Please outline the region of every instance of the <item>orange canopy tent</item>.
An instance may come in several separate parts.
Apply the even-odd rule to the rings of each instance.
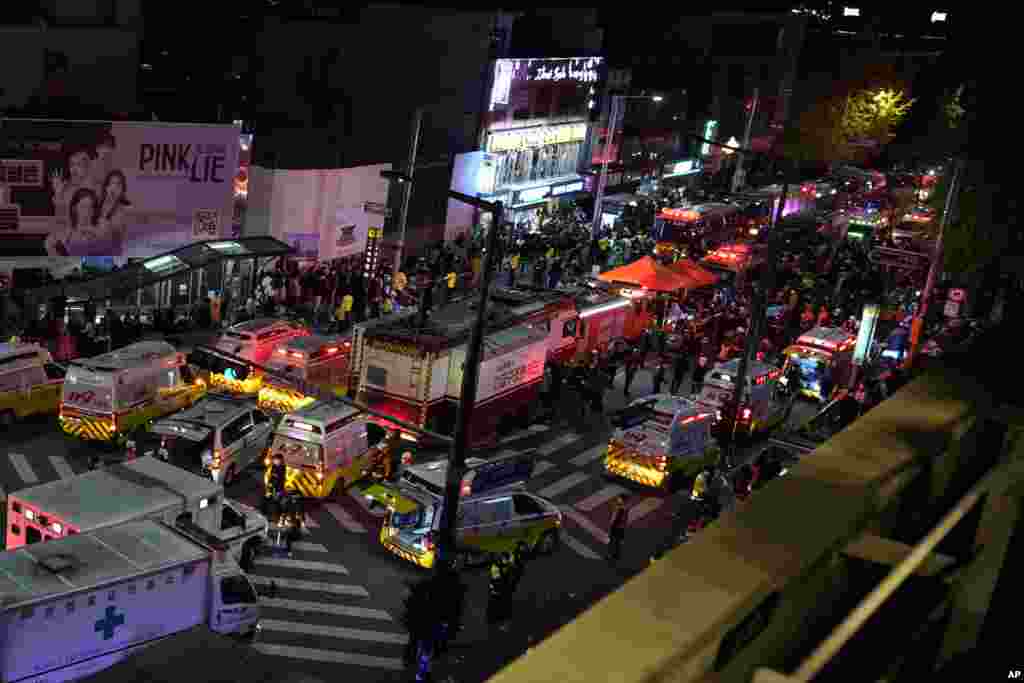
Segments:
[[[655,291],[668,292],[689,288],[693,286],[691,279],[666,267],[659,264],[651,256],[646,256],[634,262],[600,274],[599,279],[608,282],[625,283]]]
[[[681,259],[667,267],[668,269],[692,281],[692,283],[689,288],[696,288],[713,285],[718,281],[718,276],[688,259]]]

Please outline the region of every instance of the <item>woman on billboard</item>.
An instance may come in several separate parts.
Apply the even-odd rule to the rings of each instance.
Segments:
[[[91,247],[90,242],[97,238],[100,201],[93,190],[83,187],[74,191],[70,199],[68,211],[68,228],[50,233],[46,240],[46,254],[62,256],[83,255]]]
[[[93,253],[100,255],[120,255],[128,220],[128,208],[132,204],[127,198],[127,182],[125,174],[119,170],[113,170],[108,173],[103,181],[98,225],[101,231],[100,238],[101,245],[96,245],[96,249],[102,247],[102,254],[93,248]]]

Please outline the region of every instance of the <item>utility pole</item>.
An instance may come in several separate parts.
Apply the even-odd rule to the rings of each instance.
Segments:
[[[737,154],[736,166],[732,181],[731,192],[735,193],[744,184],[745,178],[745,172],[744,163],[745,161],[744,150],[749,149],[753,122],[757,111],[759,100],[759,88],[754,88],[753,97],[751,109],[746,126],[741,150]]]
[[[922,330],[927,314],[936,280],[942,269],[943,257],[943,245],[944,233],[955,207],[956,199],[965,164],[962,158],[955,159],[952,169],[938,235],[917,313],[912,323],[908,363],[913,363],[917,353]]]
[[[602,166],[595,195],[594,214],[590,234],[591,244],[597,236],[602,226],[603,214],[603,200],[607,183],[608,167],[611,160],[614,139],[620,118],[620,112],[625,100],[625,96],[619,95],[613,95],[611,104]],[[591,256],[593,251],[592,245],[588,243],[585,254],[585,262],[588,268],[592,265]]]
[[[454,528],[469,441],[469,432],[475,404],[487,319],[487,309],[493,275],[493,266],[498,251],[500,234],[504,220],[504,207],[502,202],[489,202],[451,190],[449,196],[486,211],[490,211],[493,217],[491,228],[487,237],[482,268],[479,298],[474,322],[464,361],[460,400],[457,413],[454,440],[449,454],[444,499],[441,515],[438,554],[435,560],[435,571],[439,576],[451,569],[456,549]]]
[[[394,269],[394,274],[401,270],[407,230],[408,217],[411,200],[412,187],[421,132],[424,109],[422,106],[416,108],[413,119],[410,144],[405,175],[408,180],[404,180],[404,193],[402,198],[401,213],[399,219],[399,241],[400,247],[396,254]]]

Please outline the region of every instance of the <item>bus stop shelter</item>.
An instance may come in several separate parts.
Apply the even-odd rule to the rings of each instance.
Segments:
[[[262,236],[197,242],[156,256],[131,262],[117,270],[92,278],[54,283],[28,292],[28,303],[39,306],[63,296],[68,300],[101,303],[107,306],[151,307],[164,309],[192,305],[214,291],[229,299],[243,302],[256,290],[261,272],[275,259],[294,254],[294,248],[275,238]]]

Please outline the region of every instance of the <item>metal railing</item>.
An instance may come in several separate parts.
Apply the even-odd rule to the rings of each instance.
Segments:
[[[949,366],[918,378],[807,455],[784,477],[763,488],[746,506],[722,518],[496,674],[494,683],[705,681],[822,681],[836,675],[837,655],[858,638],[878,632],[868,620],[879,616],[896,591],[938,582],[944,592],[938,608],[929,602],[917,622],[948,624],[938,646],[917,657],[913,664],[930,672],[954,654],[972,648],[979,630],[960,627],[968,593],[975,596],[969,608],[976,622],[979,594],[990,595],[1013,528],[994,511],[1015,495],[1014,483],[1024,475],[1024,449],[1006,428],[985,382]],[[896,649],[878,653],[879,665],[908,656]],[[879,565],[893,568],[882,581],[874,577]],[[904,643],[884,643],[895,649]]]

